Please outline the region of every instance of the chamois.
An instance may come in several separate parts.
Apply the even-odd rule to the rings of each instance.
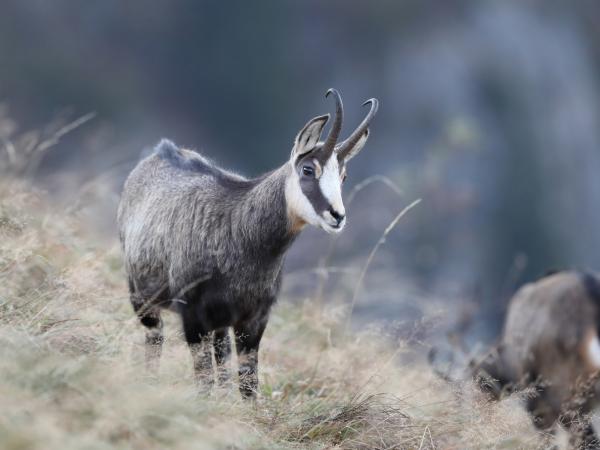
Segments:
[[[371,110],[348,138],[338,143],[343,120],[343,105],[339,92],[330,88],[325,96],[333,95],[336,106],[333,124],[324,142],[319,140],[330,114],[318,116],[309,121],[297,135],[288,161],[277,169],[253,179],[248,179],[222,169],[195,152],[179,148],[167,140],[162,140],[152,154],[138,163],[126,180],[118,210],[118,224],[133,308],[146,330],[146,364],[150,371],[157,371],[163,342],[161,309],[168,308],[180,314],[185,338],[191,350],[196,380],[208,390],[213,382],[211,338],[220,382],[228,379],[227,365],[231,350],[229,328],[233,327],[238,358],[239,387],[243,398],[255,398],[258,385],[257,367],[259,346],[270,312],[279,292],[284,254],[306,224],[317,226],[330,233],[341,232],[346,222],[341,188],[346,175],[346,163],[363,148],[369,135],[369,126],[378,109],[378,100],[366,100]]]
[[[497,399],[506,393],[533,387],[533,393],[527,395],[526,407],[532,416],[535,425],[542,429],[550,429],[556,422],[560,422],[571,432],[572,438],[585,448],[600,448],[599,442],[587,416],[598,404],[600,389],[600,279],[594,274],[570,271],[566,272],[556,272],[520,288],[510,300],[502,334],[498,343],[482,358],[472,359],[469,364],[469,372],[482,389]]]

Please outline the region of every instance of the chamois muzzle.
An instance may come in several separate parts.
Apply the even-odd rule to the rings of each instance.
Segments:
[[[335,227],[339,227],[344,220],[345,219],[345,215],[346,214],[337,212],[333,207],[329,207],[329,212],[333,218],[336,222]]]

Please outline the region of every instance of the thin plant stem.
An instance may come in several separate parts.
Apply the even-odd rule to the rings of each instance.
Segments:
[[[362,269],[355,285],[349,311],[346,329],[348,330],[350,326],[354,307],[362,286],[366,273],[378,250],[385,242],[387,236],[394,228],[402,217],[421,202],[421,199],[417,199],[401,210],[386,228],[380,238],[371,251]]]
[[[318,275],[320,279],[314,296],[315,302],[321,311],[323,304],[323,295],[325,284],[329,274],[327,271],[321,269],[326,267],[332,257],[340,235],[336,235],[331,241],[327,251],[324,256],[320,259]],[[370,185],[378,182],[382,183],[391,189],[396,194],[401,197],[403,196],[403,191],[389,178],[383,175],[378,174],[366,178],[353,187],[346,200],[346,206],[351,205],[358,193]]]
[[[97,116],[95,112],[90,112],[67,124],[57,130],[54,134],[37,145],[29,156],[29,160],[25,162],[24,171],[24,175],[30,177],[34,175],[47,151],[51,148],[59,143],[60,139],[69,133],[80,127]]]

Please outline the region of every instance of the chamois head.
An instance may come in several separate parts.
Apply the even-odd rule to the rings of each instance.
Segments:
[[[309,224],[323,228],[326,232],[335,233],[340,232],[345,224],[345,209],[342,201],[341,190],[342,184],[346,178],[346,163],[364,147],[369,135],[369,126],[378,109],[378,101],[374,98],[366,101],[364,105],[370,104],[370,110],[366,117],[350,136],[342,142],[338,144],[343,118],[343,107],[341,97],[336,89],[328,89],[326,97],[333,93],[336,104],[335,117],[330,131],[325,141],[320,141],[321,134],[329,118],[329,114],[316,117],[309,121],[297,135],[291,154],[290,162],[293,172],[286,186],[286,197],[289,215],[296,225]]]

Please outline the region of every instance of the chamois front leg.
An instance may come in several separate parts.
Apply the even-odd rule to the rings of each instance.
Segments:
[[[600,449],[600,443],[591,422],[590,418],[574,411],[563,415],[560,419],[561,423],[566,427],[570,434],[570,438],[569,441],[570,447],[579,450],[589,450]]]
[[[234,327],[236,347],[238,358],[239,389],[243,399],[255,399],[258,387],[258,355],[259,345],[266,326],[268,317],[266,316],[256,321],[239,324]]]
[[[594,429],[590,419],[586,418],[580,429],[579,437],[580,437],[579,447],[587,450],[596,449],[600,449],[600,441]]]
[[[231,353],[231,340],[229,334],[228,328],[225,328],[214,331],[214,339],[213,343],[216,363],[217,367],[217,381],[222,385],[229,381],[230,375],[229,364]]]
[[[185,310],[182,314],[183,327],[185,338],[189,346],[193,361],[194,374],[200,390],[204,392],[209,392],[214,384],[214,378],[212,362],[212,348],[211,335],[197,318],[194,316],[193,311]]]
[[[596,389],[600,376],[600,371],[595,371],[585,376],[581,376],[577,382],[573,390],[573,396],[569,401],[562,405],[563,412],[559,419],[561,423],[567,427],[571,434],[571,443],[573,448],[582,449],[600,449],[600,439],[596,434],[592,424],[590,414],[593,410],[596,402]]]

